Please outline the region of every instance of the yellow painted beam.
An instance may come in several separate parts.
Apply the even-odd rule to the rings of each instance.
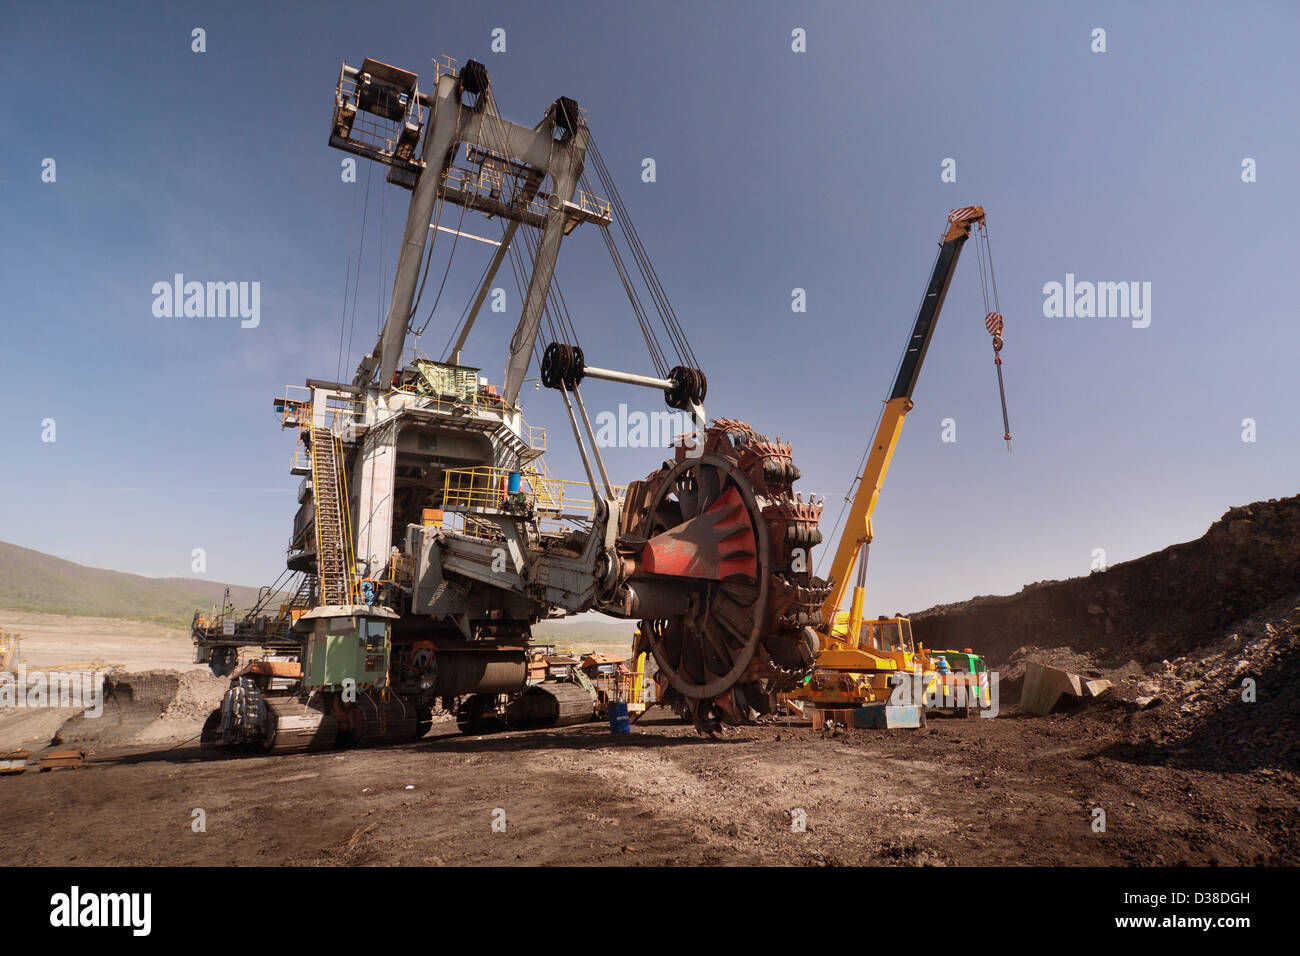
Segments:
[[[871,519],[907,414],[914,405],[906,396],[887,401],[852,504],[846,526],[839,540],[830,572],[832,587],[822,607],[823,620],[832,623],[849,589],[849,579],[860,548],[872,540]]]

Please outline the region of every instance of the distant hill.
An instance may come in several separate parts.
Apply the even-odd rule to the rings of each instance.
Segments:
[[[89,567],[0,541],[0,608],[84,616],[135,619],[187,628],[195,609],[207,609],[221,602],[227,584],[187,578],[155,578]],[[230,585],[231,601],[239,610],[251,607],[257,600],[257,588]]]
[[[207,609],[221,601],[226,584],[188,578],[156,578],[89,567],[8,543],[0,542],[0,608],[36,612],[139,620],[187,628],[195,609]],[[534,640],[567,646],[607,650],[619,645],[630,648],[635,622],[619,622],[591,612],[558,620],[544,621],[534,626]],[[232,603],[241,611],[250,607],[257,601],[257,588],[230,585]]]
[[[620,657],[627,657],[631,652],[636,622],[614,620],[593,611],[560,619],[542,621],[532,627],[532,642],[543,644],[554,644],[563,652],[611,654]]]

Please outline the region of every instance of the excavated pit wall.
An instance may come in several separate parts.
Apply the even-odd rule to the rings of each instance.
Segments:
[[[920,612],[912,616],[915,640],[933,648],[972,648],[986,657],[994,668],[1007,664],[1022,647],[1065,648],[1090,655],[1100,666],[1118,667],[1129,661],[1148,663],[1174,658],[1215,639],[1223,629],[1300,590],[1300,499],[1300,495],[1231,508],[1201,537],[1084,577],[1030,584],[1015,595],[977,598]]]

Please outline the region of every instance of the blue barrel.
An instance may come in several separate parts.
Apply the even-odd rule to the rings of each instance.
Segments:
[[[615,735],[624,734],[630,734],[630,722],[628,714],[628,706],[626,702],[614,701],[608,704],[609,712],[610,732]]]
[[[518,494],[521,489],[521,473],[517,471],[513,471],[508,474],[507,489],[507,493],[512,496]]]

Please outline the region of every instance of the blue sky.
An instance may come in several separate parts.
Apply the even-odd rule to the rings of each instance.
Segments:
[[[210,578],[264,584],[279,574],[293,509],[292,434],[279,432],[270,403],[286,384],[336,374],[344,283],[367,177],[346,185],[326,138],[338,62],[374,57],[426,73],[439,53],[486,63],[504,115],[530,126],[557,95],[577,98],[710,380],[708,410],[793,441],[804,490],[827,494],[828,532],[890,383],[950,208],[979,202],[987,208],[1007,333],[1004,353],[1014,452],[1005,449],[973,246],[959,267],[876,516],[867,605],[873,613],[906,610],[1088,572],[1095,547],[1113,564],[1198,535],[1229,506],[1300,492],[1294,210],[1300,207],[1300,130],[1292,120],[1300,80],[1294,48],[1300,8],[1286,3],[513,4],[461,4],[9,4],[0,46],[4,257],[0,257],[6,413],[0,420],[0,538],[97,566],[155,575],[189,575],[192,548],[205,548]],[[592,365],[651,371],[600,238],[586,226],[565,243],[557,274]],[[374,172],[350,369],[374,340],[377,284],[387,293],[408,195]],[[237,320],[154,318],[151,287],[179,272],[193,279],[261,282],[261,326],[242,330]],[[1043,317],[1043,286],[1070,273],[1081,280],[1151,282],[1151,323]],[[439,353],[492,249],[464,242],[423,347]],[[581,477],[558,396],[525,388],[525,417],[550,428],[552,472]],[[518,304],[510,285],[512,312],[482,318],[465,356],[498,383]],[[593,381],[583,391],[590,407],[658,408],[651,394]],[[664,455],[651,449],[608,450],[615,481],[644,476]],[[957,419],[958,441],[940,442],[940,420]],[[940,182],[943,158],[957,159],[957,183]],[[656,159],[657,183],[640,182],[642,158]],[[790,312],[794,287],[807,289],[807,313]],[[206,29],[207,52],[190,52],[192,28]],[[807,30],[807,53],[791,52],[793,28]],[[56,159],[57,182],[41,182],[43,158]],[[1256,160],[1257,182],[1242,183],[1242,158]],[[466,217],[466,230],[492,235],[498,226]],[[506,53],[488,50],[496,27],[506,29]],[[1242,442],[1242,419],[1256,419],[1257,441]],[[1106,53],[1089,50],[1096,27],[1106,29]],[[450,243],[438,242],[433,262],[439,278]],[[56,420],[57,442],[41,442],[45,418]]]

